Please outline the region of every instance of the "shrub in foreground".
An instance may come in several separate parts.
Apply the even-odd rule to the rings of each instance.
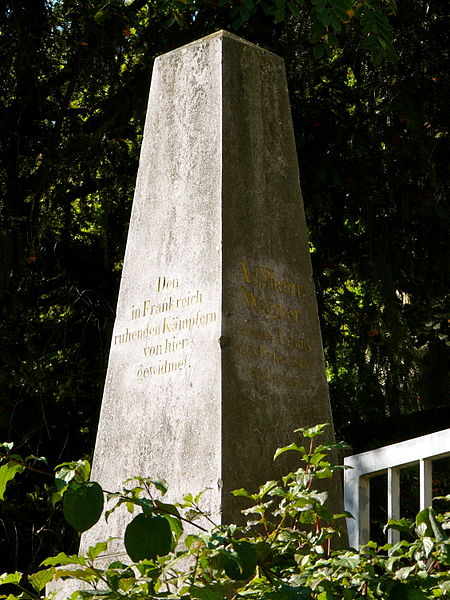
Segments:
[[[123,543],[130,560],[129,565],[116,560],[106,566],[99,566],[98,558],[107,552],[109,540],[97,543],[82,556],[69,556],[62,552],[43,561],[41,571],[27,577],[19,573],[0,575],[0,599],[36,599],[44,596],[45,586],[51,581],[71,579],[79,583],[79,589],[71,595],[72,600],[93,599],[178,599],[219,600],[223,599],[294,600],[422,600],[450,597],[450,541],[446,533],[450,521],[449,514],[435,515],[431,508],[422,509],[415,521],[390,521],[387,526],[399,529],[405,539],[393,545],[378,545],[372,542],[358,551],[354,549],[332,549],[348,514],[332,514],[327,508],[327,493],[314,489],[321,479],[329,478],[341,467],[328,461],[330,451],[343,448],[344,444],[315,443],[326,425],[297,430],[302,440],[277,450],[275,458],[287,451],[298,453],[301,465],[297,471],[286,474],[280,481],[267,481],[255,494],[243,489],[233,491],[234,496],[243,496],[250,506],[242,511],[246,518],[246,525],[215,525],[201,507],[201,495],[187,495],[181,503],[168,504],[162,500],[167,488],[165,481],[140,477],[127,480],[122,490],[113,493],[103,490],[97,482],[89,482],[89,464],[85,461],[61,464],[56,469],[53,502],[62,501],[65,519],[79,532],[83,532],[124,504],[130,512],[130,521],[124,533]],[[6,485],[16,474],[33,467],[34,456],[24,460],[13,453],[11,444],[4,444],[0,472],[0,498],[2,500]],[[112,507],[104,513],[104,497]]]

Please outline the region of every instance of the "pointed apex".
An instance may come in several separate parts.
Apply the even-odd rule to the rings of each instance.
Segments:
[[[222,29],[217,31],[202,38],[196,40],[166,53],[161,56],[165,56],[173,52],[177,52],[184,49],[214,41],[216,39],[228,39],[233,41],[250,47],[257,48],[259,51],[279,57],[275,54],[269,51],[234,34]]]

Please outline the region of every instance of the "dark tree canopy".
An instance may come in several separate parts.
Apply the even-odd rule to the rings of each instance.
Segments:
[[[448,234],[450,222],[445,190],[448,179],[448,29],[446,5],[438,0],[407,2],[332,0],[293,1],[121,0],[5,0],[0,11],[0,41],[2,50],[0,120],[0,220],[1,366],[0,440],[14,440],[21,453],[48,455],[52,465],[92,453],[138,160],[153,59],[158,55],[224,27],[283,56],[286,61],[333,408],[337,433],[359,450],[450,426],[448,390],[449,382]],[[49,512],[45,491],[37,483],[34,497],[1,505],[0,536],[2,547],[14,548],[2,570],[28,567],[60,545],[60,519]],[[18,519],[33,504],[29,517]]]

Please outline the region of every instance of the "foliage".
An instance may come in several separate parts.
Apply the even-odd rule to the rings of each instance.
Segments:
[[[77,580],[80,589],[72,594],[72,599],[91,598],[196,598],[200,600],[219,600],[223,598],[243,598],[291,600],[375,599],[422,600],[444,597],[450,592],[450,541],[443,526],[450,526],[450,518],[436,517],[431,508],[420,511],[414,524],[404,521],[391,521],[388,525],[406,532],[412,540],[379,547],[372,541],[359,552],[353,549],[331,550],[332,543],[338,534],[336,523],[348,514],[331,514],[326,507],[327,494],[313,489],[318,480],[329,478],[339,467],[328,462],[328,451],[342,448],[342,444],[316,444],[316,437],[322,433],[324,425],[297,430],[302,436],[301,445],[294,443],[277,451],[274,458],[287,451],[296,451],[303,464],[297,471],[289,473],[279,481],[268,481],[254,494],[242,489],[232,492],[251,501],[251,506],[242,511],[247,518],[245,526],[215,525],[208,531],[197,522],[210,519],[199,507],[200,496],[187,495],[182,503],[165,504],[156,496],[167,491],[163,481],[140,478],[128,481],[120,493],[104,492],[115,504],[109,513],[125,503],[132,512],[136,507],[142,511],[129,522],[124,533],[124,543],[131,565],[117,560],[108,565],[97,561],[107,549],[108,542],[98,542],[82,556],[59,554],[42,562],[42,569],[24,580],[19,572],[0,576],[0,584],[12,584],[17,592],[0,595],[8,600],[38,598],[50,580]],[[87,507],[85,490],[95,484],[87,482],[88,470],[80,474],[79,463],[74,463],[70,480],[66,464],[56,468],[56,479],[65,482],[63,502],[69,497],[77,517],[72,524],[79,530],[87,530],[103,514],[96,499],[91,498],[91,506]],[[190,526],[181,537],[186,522]],[[4,459],[17,461],[7,454]]]
[[[276,1],[109,0],[5,0],[0,10],[0,42],[2,50],[0,89],[0,291],[1,298],[0,433],[3,439],[16,440],[19,453],[47,455],[55,464],[81,452],[88,457],[92,451],[104,377],[153,60],[155,56],[221,28],[228,29],[285,57],[297,141],[336,430],[359,450],[396,440],[381,437],[387,430],[398,436],[400,418],[417,413],[415,435],[430,432],[432,414],[438,414],[438,425],[445,425],[436,409],[448,407],[449,370],[447,237],[450,223],[444,188],[448,179],[448,31],[446,6],[436,0],[398,1],[397,6],[383,0]],[[5,568],[29,571],[64,538],[66,544],[76,543],[76,534],[67,529],[59,505],[49,514],[40,474],[34,472],[34,483],[25,494],[20,477],[15,480],[0,520],[0,544],[17,550],[5,557]],[[387,417],[396,427],[372,427]],[[372,433],[357,437],[366,424]],[[7,478],[14,468],[2,471]]]
[[[308,41],[315,45],[314,54],[318,59],[325,55],[331,56],[333,48],[340,47],[342,42],[340,36],[346,28],[355,28],[361,37],[363,47],[368,50],[374,64],[379,64],[384,60],[392,61],[398,59],[393,44],[393,29],[388,18],[396,13],[397,7],[395,0],[312,0],[308,2],[301,0],[220,0],[213,2],[209,0],[165,0],[154,4],[155,13],[169,16],[168,25],[178,24],[183,27],[189,27],[191,23],[201,17],[203,11],[208,11],[211,7],[226,8],[229,12],[228,21],[232,29],[238,29],[260,13],[272,19],[275,24],[291,19],[307,18],[312,22]],[[117,11],[117,7],[110,1],[93,17],[102,23],[107,17],[107,13]],[[144,3],[137,0],[128,4],[132,10],[135,6],[139,7]]]

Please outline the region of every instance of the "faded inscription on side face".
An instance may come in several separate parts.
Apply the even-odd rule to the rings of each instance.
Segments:
[[[253,265],[242,259],[239,264],[239,287],[241,303],[248,311],[249,317],[245,322],[235,323],[235,349],[238,354],[245,357],[251,379],[279,386],[301,389],[304,385],[303,374],[311,365],[310,354],[313,348],[311,343],[305,336],[302,330],[302,300],[307,296],[307,291],[302,283],[294,280],[272,268],[265,265]]]

